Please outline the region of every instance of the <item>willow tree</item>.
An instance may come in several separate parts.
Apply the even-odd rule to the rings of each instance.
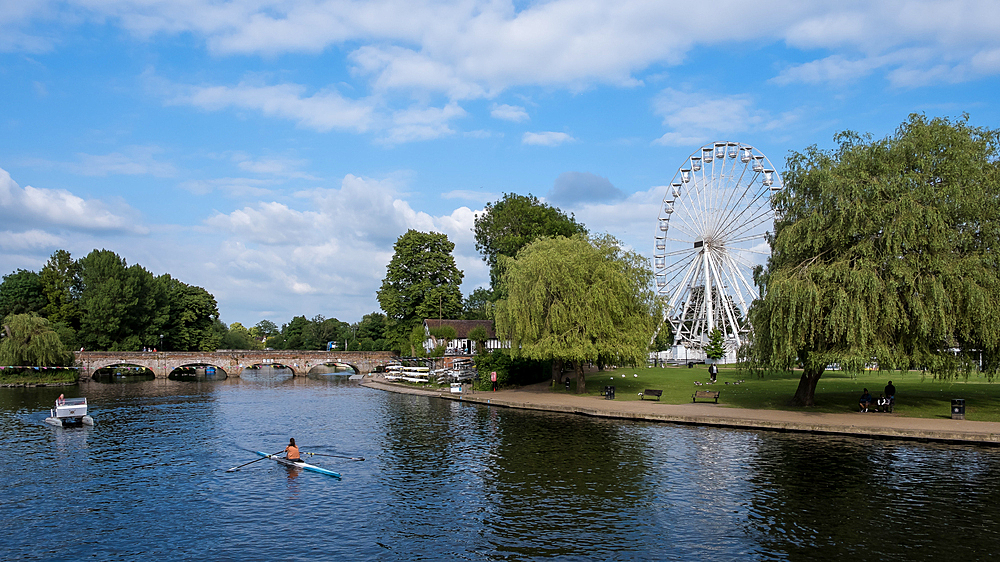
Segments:
[[[793,401],[801,405],[815,405],[815,387],[829,362],[857,370],[874,360],[884,369],[921,368],[948,377],[982,356],[987,370],[996,372],[1000,325],[1000,282],[997,263],[1000,247],[1000,174],[998,170],[998,131],[969,126],[966,116],[957,121],[913,115],[891,136],[878,141],[849,132],[838,134],[839,148],[828,152],[812,147],[789,156],[784,189],[776,198],[777,221],[769,264],[756,276],[763,296],[749,311],[755,335],[748,353],[751,365],[781,370],[800,364],[804,370]]]
[[[512,355],[538,360],[552,360],[556,366],[571,362],[576,374],[576,393],[585,392],[584,362],[635,364],[644,362],[653,330],[655,300],[651,288],[652,273],[645,259],[636,253],[623,250],[617,240],[608,236],[589,239],[579,235],[573,237],[542,238],[525,247],[504,265],[503,282],[508,295],[495,304],[495,329],[499,338],[510,342]]]
[[[25,366],[65,366],[72,363],[73,354],[65,348],[59,337],[45,318],[32,314],[12,314],[0,321],[0,365]]]

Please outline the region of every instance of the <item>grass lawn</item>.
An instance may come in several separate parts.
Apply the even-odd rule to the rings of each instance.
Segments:
[[[859,399],[865,387],[877,399],[888,381],[892,380],[897,390],[894,414],[888,415],[927,418],[950,418],[952,398],[966,399],[966,420],[1000,422],[1000,383],[989,383],[984,376],[978,375],[950,380],[937,380],[918,371],[865,371],[857,374],[840,371],[825,371],[818,383],[815,397],[817,405],[808,411],[831,413],[857,412]],[[690,403],[695,390],[721,391],[719,405],[755,409],[803,410],[790,404],[801,376],[801,371],[766,373],[762,379],[734,367],[720,366],[716,385],[695,386],[693,381],[708,382],[707,365],[695,365],[695,367],[625,368],[602,372],[587,373],[587,389],[589,395],[600,395],[605,385],[615,385],[615,400],[639,400],[638,393],[647,388],[663,390],[661,402],[675,404]],[[554,392],[566,392],[562,386]],[[887,415],[870,411],[869,415]]]
[[[9,368],[0,371],[0,386],[9,385],[76,383],[79,377],[78,370],[55,368],[40,370],[25,370]]]

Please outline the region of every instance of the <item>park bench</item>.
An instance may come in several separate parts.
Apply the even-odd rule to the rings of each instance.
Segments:
[[[713,399],[717,405],[720,391],[707,391],[699,390],[694,393],[692,398],[692,402],[695,402],[699,399]]]
[[[646,389],[641,393],[639,393],[641,400],[643,400],[648,396],[655,396],[657,401],[659,401],[662,394],[662,390],[654,389]]]

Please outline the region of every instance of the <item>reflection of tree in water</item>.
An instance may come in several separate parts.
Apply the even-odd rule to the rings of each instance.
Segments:
[[[932,445],[835,437],[767,435],[763,440],[749,476],[751,483],[747,532],[764,551],[778,558],[821,560],[928,559],[936,555],[949,559],[979,559],[987,553],[1000,552],[1000,537],[983,529],[995,529],[999,519],[1000,482],[995,478],[1000,462],[992,450],[963,446]]]
[[[545,414],[496,409],[480,411],[480,426],[492,436],[490,448],[493,452],[484,483],[491,511],[484,520],[500,550],[531,557],[575,555],[645,550],[650,528],[635,522],[644,520],[657,493],[656,483],[649,479],[651,449],[639,426],[616,420],[600,420],[581,416]]]
[[[383,416],[385,427],[381,470],[394,476],[385,482],[392,507],[389,520],[382,522],[388,532],[418,538],[425,528],[421,522],[439,519],[462,521],[458,527],[480,529],[481,544],[460,545],[460,552],[487,550],[534,556],[592,553],[604,531],[619,536],[614,545],[624,550],[644,545],[633,542],[644,529],[635,525],[655,491],[647,479],[646,445],[633,424],[594,420],[585,417],[526,412],[403,395],[391,396]]]

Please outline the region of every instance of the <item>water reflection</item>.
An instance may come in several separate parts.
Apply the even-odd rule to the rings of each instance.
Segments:
[[[248,366],[240,374],[240,379],[251,382],[268,383],[278,383],[286,381],[294,377],[294,371],[289,367],[264,364]]]
[[[622,560],[750,559],[759,560],[923,559],[933,557],[980,559],[998,550],[999,451],[993,449],[635,423],[513,410],[373,391],[339,377],[324,381],[300,377],[273,384],[234,377],[217,382],[156,380],[135,384],[83,384],[78,387],[0,389],[0,455],[19,459],[0,470],[0,527],[7,530],[4,559],[202,559],[261,560],[288,556],[288,544],[311,557],[360,560],[536,560],[540,558]],[[278,451],[294,436],[304,452],[367,457],[361,462],[318,455],[308,460],[344,474],[343,481],[289,468],[264,458],[231,474],[224,469],[255,460],[255,450]],[[97,423],[91,428],[53,428],[42,422],[51,402],[62,390],[69,397],[85,393]]]

